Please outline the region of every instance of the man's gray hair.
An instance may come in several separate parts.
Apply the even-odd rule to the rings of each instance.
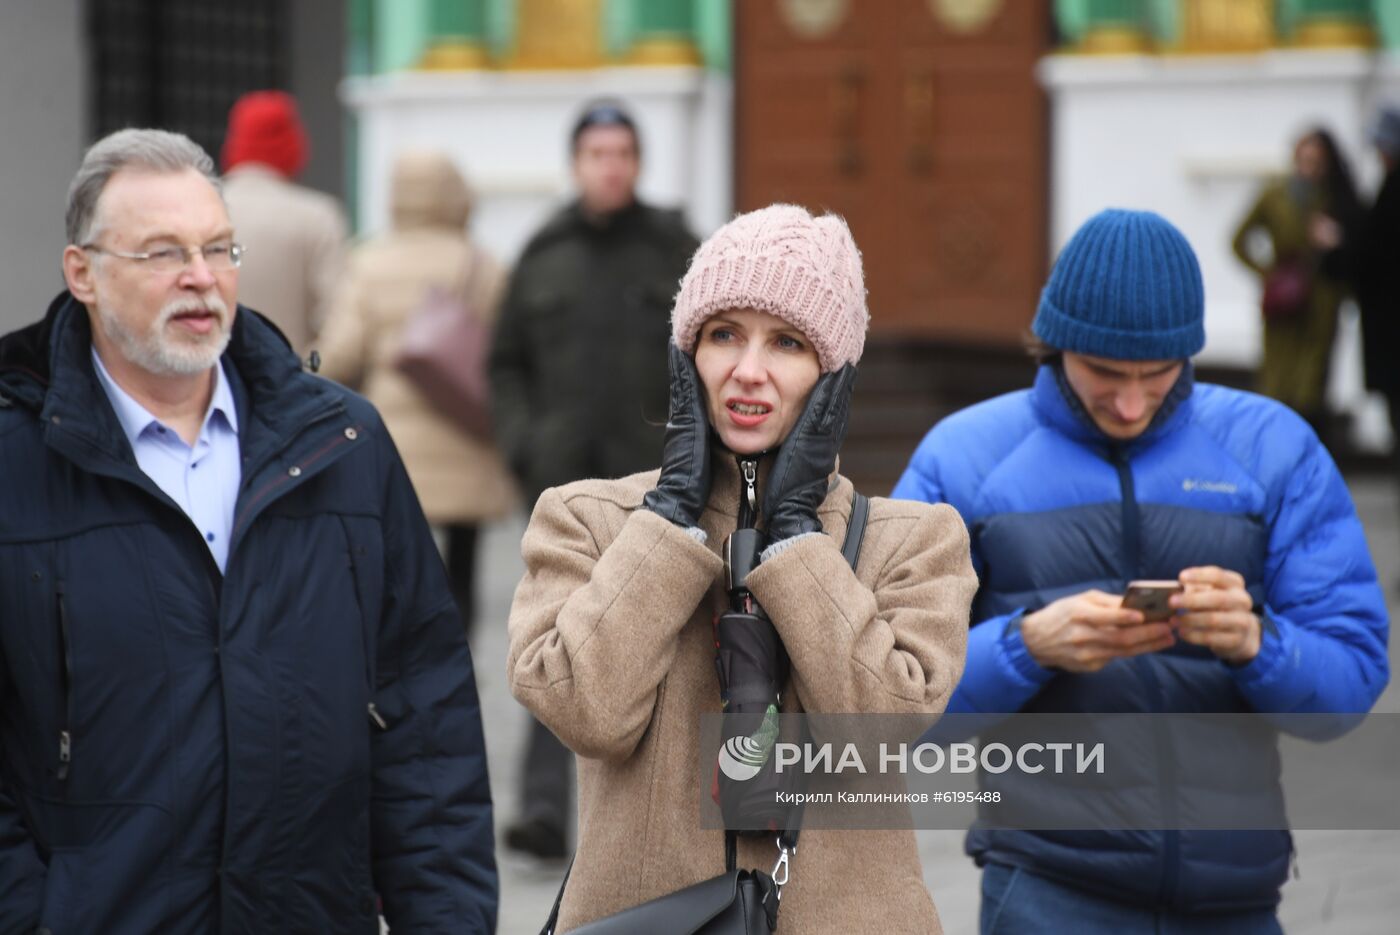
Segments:
[[[161,173],[174,173],[189,169],[199,172],[221,193],[222,188],[212,159],[199,145],[183,134],[155,129],[125,129],[113,133],[94,143],[86,152],[81,165],[69,186],[65,218],[66,236],[70,245],[81,246],[96,234],[92,229],[98,201],[110,178],[121,169],[134,168]]]

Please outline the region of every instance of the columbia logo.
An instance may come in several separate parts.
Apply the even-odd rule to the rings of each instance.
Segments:
[[[1237,485],[1223,481],[1205,481],[1193,479],[1187,479],[1182,481],[1182,489],[1187,492],[1197,492],[1231,494],[1236,493],[1238,489]]]

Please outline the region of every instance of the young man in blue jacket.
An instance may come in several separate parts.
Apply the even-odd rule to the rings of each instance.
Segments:
[[[1194,382],[1190,359],[1204,344],[1202,282],[1196,257],[1180,231],[1150,212],[1108,210],[1087,221],[1063,250],[1044,289],[1032,328],[1044,359],[1033,387],[973,406],[941,422],[925,437],[893,493],[897,497],[952,504],[971,531],[973,559],[982,582],[974,607],[965,672],[949,712],[1367,712],[1387,682],[1387,613],[1361,527],[1341,475],[1305,421],[1282,405],[1249,393]],[[983,869],[983,932],[1279,932],[1276,908],[1292,851],[1287,831],[1036,832],[976,829],[967,838],[967,850]],[[1124,586],[1133,579],[1175,579],[1183,585],[1171,623],[1152,622],[1121,605]],[[1280,796],[1276,773],[1250,795]]]
[[[380,906],[395,932],[492,932],[497,901],[489,788],[471,660],[437,553],[402,464],[376,412],[359,397],[306,372],[280,332],[235,299],[240,252],[209,157],[186,137],[161,131],[124,129],[89,148],[69,190],[63,270],[67,286],[40,322],[0,339],[0,875],[0,931],[54,933],[379,932]]]

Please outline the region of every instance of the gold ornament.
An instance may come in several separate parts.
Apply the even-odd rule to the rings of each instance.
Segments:
[[[780,0],[779,9],[789,28],[800,37],[804,39],[818,39],[826,37],[835,31],[847,16],[850,6],[849,0]]]
[[[939,22],[952,33],[971,34],[985,29],[1000,12],[1004,4],[1004,0],[928,0],[932,13]]]
[[[515,50],[508,64],[512,69],[566,69],[599,67],[605,62],[601,30],[602,0],[519,0],[517,7],[517,34]]]
[[[1187,52],[1233,52],[1266,49],[1275,43],[1274,0],[1186,0],[1183,10],[1183,24],[1181,50]]]

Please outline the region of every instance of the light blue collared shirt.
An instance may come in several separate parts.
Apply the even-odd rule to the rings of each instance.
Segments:
[[[129,395],[111,377],[94,349],[91,354],[97,377],[112,404],[141,470],[184,511],[202,534],[221,572],[225,569],[237,495],[242,478],[236,407],[222,364],[215,368],[215,389],[194,446],[188,446],[176,431],[166,426]]]

